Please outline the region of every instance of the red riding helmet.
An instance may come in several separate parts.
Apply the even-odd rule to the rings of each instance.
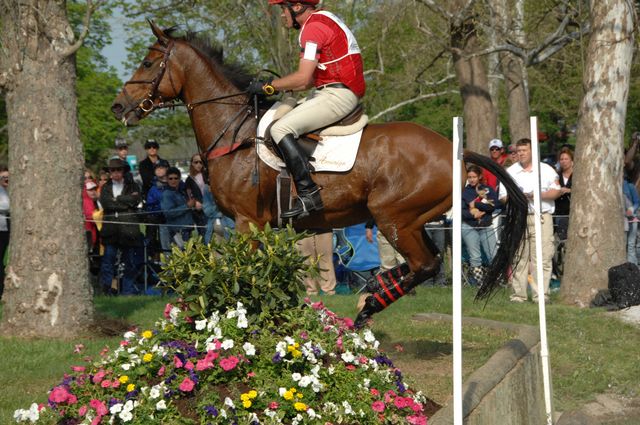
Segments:
[[[319,2],[319,0],[295,0],[291,1],[285,0],[268,0],[268,4],[273,5],[281,4],[286,3],[297,3],[313,5],[317,5]]]

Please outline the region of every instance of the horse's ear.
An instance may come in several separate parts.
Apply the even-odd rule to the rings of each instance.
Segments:
[[[157,38],[161,45],[167,45],[169,38],[167,37],[162,29],[156,25],[154,21],[148,18],[148,22],[151,28],[153,33]]]

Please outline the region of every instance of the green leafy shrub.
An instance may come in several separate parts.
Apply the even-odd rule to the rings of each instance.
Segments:
[[[203,244],[201,238],[193,238],[188,241],[182,251],[176,247],[165,260],[165,265],[160,275],[164,289],[174,291],[180,298],[186,307],[187,315],[196,318],[208,317],[213,311],[225,312],[229,306],[234,306],[240,301],[246,308],[248,321],[255,321],[275,315],[280,311],[299,305],[304,289],[302,282],[305,275],[318,276],[317,259],[309,258],[300,254],[296,247],[297,242],[307,236],[305,233],[296,233],[291,227],[278,231],[273,230],[268,224],[262,232],[255,226],[251,225],[250,232],[245,234],[233,232],[229,240],[219,240],[213,239],[209,245]]]

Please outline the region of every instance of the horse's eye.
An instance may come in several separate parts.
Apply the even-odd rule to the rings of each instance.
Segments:
[[[144,60],[142,65],[143,65],[144,68],[150,68],[152,66],[153,62],[148,60]]]

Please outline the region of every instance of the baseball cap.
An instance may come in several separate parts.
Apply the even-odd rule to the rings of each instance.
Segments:
[[[86,190],[90,190],[96,188],[97,186],[97,184],[93,181],[87,181],[85,184],[85,186]]]
[[[489,149],[494,148],[492,147],[497,147],[501,149],[503,148],[503,144],[501,140],[499,139],[492,139],[489,143]]]
[[[124,147],[128,147],[128,145],[125,139],[121,137],[117,137],[115,140],[115,147],[117,148]]]
[[[159,148],[159,143],[154,139],[147,139],[144,145],[144,149],[148,149],[152,147],[153,147],[157,149]]]

